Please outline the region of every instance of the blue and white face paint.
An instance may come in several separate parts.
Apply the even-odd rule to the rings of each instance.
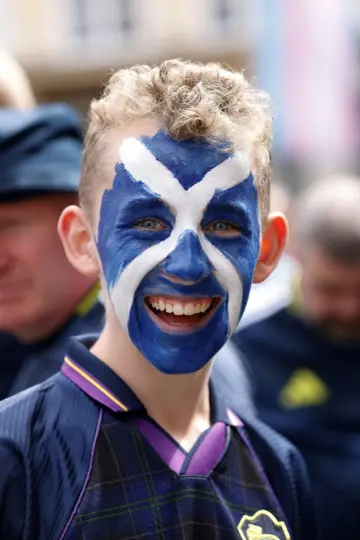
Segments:
[[[219,147],[203,142],[178,142],[161,131],[154,136],[124,140],[120,147],[120,162],[116,166],[116,174],[112,188],[103,192],[98,233],[98,249],[109,294],[117,317],[139,351],[160,371],[171,374],[196,372],[204,366],[225,343],[237,326],[247,301],[259,250],[260,235],[257,192],[250,169],[248,156],[239,152],[228,154]]]

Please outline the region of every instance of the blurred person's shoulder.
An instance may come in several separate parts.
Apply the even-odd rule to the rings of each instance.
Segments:
[[[212,378],[216,383],[217,386],[226,398],[230,406],[235,408],[239,412],[240,416],[243,413],[251,415],[256,415],[256,409],[254,404],[249,376],[249,372],[247,359],[243,356],[233,342],[230,339],[215,356],[212,368]]]
[[[294,288],[294,282],[298,277],[300,273],[299,265],[295,259],[288,255],[284,255],[281,259],[277,267],[267,280],[260,284],[253,285],[245,311],[237,329],[238,332],[254,324],[259,323],[267,319],[290,306],[293,300]]]
[[[257,330],[260,324],[262,339],[266,340],[269,334],[284,324],[282,316],[280,321],[273,320],[278,314],[282,315],[292,303],[293,297],[293,281],[299,273],[299,266],[292,257],[285,255],[272,275],[263,283],[252,287],[246,309],[238,327],[232,339],[227,342],[214,358],[213,373],[218,383],[230,397],[231,402],[239,411],[256,415],[256,408],[254,403],[251,378],[252,374],[252,358],[248,358],[241,348],[239,340],[247,332],[259,334]]]

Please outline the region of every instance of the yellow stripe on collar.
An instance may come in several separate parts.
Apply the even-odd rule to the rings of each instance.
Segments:
[[[84,371],[78,366],[71,361],[67,356],[64,360],[69,367],[75,371],[82,377],[110,399],[114,403],[119,407],[125,412],[127,412],[128,408],[98,382],[92,378],[89,374]]]

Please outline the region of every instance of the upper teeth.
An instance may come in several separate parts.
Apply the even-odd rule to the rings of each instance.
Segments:
[[[175,315],[192,315],[201,313],[205,313],[210,306],[212,301],[212,299],[204,300],[200,303],[196,302],[178,303],[180,302],[166,302],[163,300],[151,299],[150,304],[154,309],[162,311],[166,311],[168,313],[172,313]]]

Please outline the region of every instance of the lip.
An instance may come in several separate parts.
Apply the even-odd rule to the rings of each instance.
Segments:
[[[190,334],[199,331],[207,325],[217,311],[224,300],[218,296],[201,296],[203,297],[187,295],[165,295],[147,294],[144,298],[144,305],[147,312],[152,321],[164,332],[170,334]],[[200,301],[206,298],[211,298],[213,304],[208,311],[201,318],[198,322],[192,322],[177,324],[169,323],[160,318],[147,304],[146,299],[152,296],[160,296],[165,299],[167,298],[173,302],[180,302],[180,303]]]

